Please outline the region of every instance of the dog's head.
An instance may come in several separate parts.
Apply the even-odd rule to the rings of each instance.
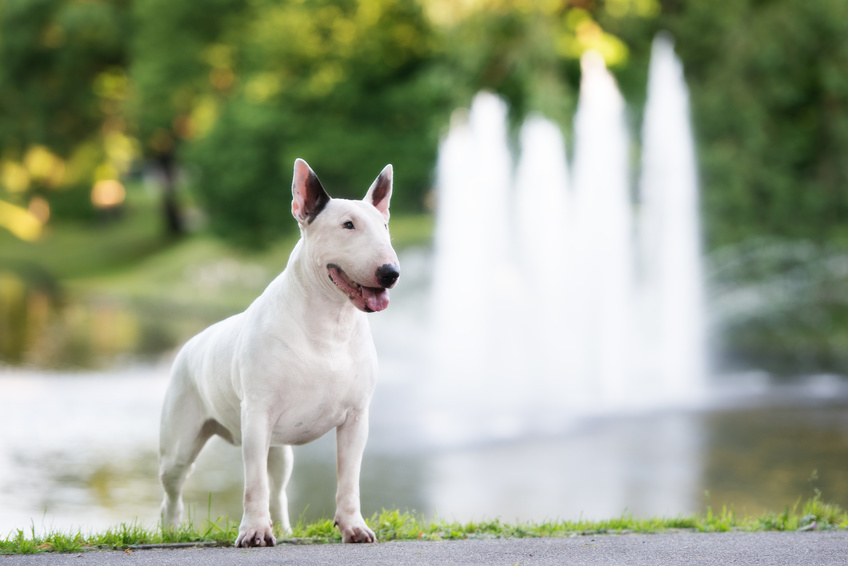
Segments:
[[[392,191],[392,165],[387,165],[372,184],[362,201],[330,198],[316,175],[304,160],[298,159],[294,163],[292,214],[299,223],[304,239],[308,239],[310,259],[319,269],[325,270],[329,279],[338,291],[346,296],[355,307],[365,312],[374,312],[384,310],[389,304],[389,289],[394,286],[400,274],[398,258],[392,247],[388,229],[389,203]]]

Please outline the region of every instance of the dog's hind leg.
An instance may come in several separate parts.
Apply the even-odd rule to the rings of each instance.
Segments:
[[[182,488],[186,478],[196,458],[208,439],[221,427],[217,422],[205,418],[201,401],[193,387],[185,387],[185,380],[181,383],[172,381],[168,391],[163,409],[160,433],[159,476],[165,492],[161,512],[163,526],[175,526],[180,522],[183,508],[182,495]]]
[[[286,491],[286,487],[291,476],[293,464],[293,451],[291,446],[286,445],[282,446],[272,446],[269,451],[268,462],[268,471],[270,491],[270,512],[272,521],[280,525],[284,533],[291,533],[291,526],[288,511],[288,505]]]

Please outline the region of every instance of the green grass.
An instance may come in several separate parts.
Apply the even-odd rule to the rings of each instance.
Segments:
[[[740,517],[731,509],[724,508],[718,513],[709,508],[706,513],[683,517],[638,519],[628,515],[601,521],[549,521],[538,523],[506,523],[498,520],[462,523],[441,520],[427,521],[412,513],[395,510],[385,510],[373,516],[368,522],[380,541],[415,540],[443,540],[560,537],[582,535],[674,532],[682,530],[697,532],[760,531],[795,531],[848,529],[848,513],[837,505],[825,503],[817,495],[802,504],[798,503],[782,513],[768,513],[760,516]],[[121,524],[102,533],[84,535],[81,531],[37,533],[35,529],[19,530],[0,541],[0,554],[27,554],[43,552],[78,552],[91,550],[143,548],[148,545],[199,544],[214,546],[231,546],[237,535],[239,525],[225,518],[214,521],[207,519],[197,528],[190,521],[176,529],[148,529],[136,523]],[[316,544],[342,542],[331,519],[307,524],[300,521],[287,536],[277,533],[279,543]]]
[[[156,199],[139,187],[132,187],[128,192],[124,214],[118,219],[87,222],[89,223],[57,221],[49,223],[42,238],[34,242],[20,241],[5,230],[0,230],[0,258],[4,263],[20,262],[35,263],[46,270],[54,277],[61,280],[110,272],[127,267],[168,247],[173,242],[165,237]]]

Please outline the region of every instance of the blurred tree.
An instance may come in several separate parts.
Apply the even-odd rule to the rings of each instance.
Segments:
[[[396,165],[395,209],[422,210],[430,185],[439,136],[452,109],[466,104],[477,90],[488,89],[508,98],[516,121],[528,111],[541,111],[567,125],[575,101],[568,83],[577,81],[576,60],[584,49],[594,47],[623,68],[628,48],[595,22],[605,12],[600,3],[487,0],[458,4],[444,0],[300,0],[210,0],[203,2],[104,0],[8,0],[0,10],[0,86],[0,109],[19,118],[0,124],[4,186],[35,195],[42,184],[91,186],[94,181],[118,178],[140,154],[156,167],[163,182],[163,211],[169,233],[180,234],[184,229],[176,192],[178,164],[193,164],[197,189],[217,232],[256,242],[263,241],[286,225],[291,161],[298,155],[311,160],[333,194],[357,196],[388,160]],[[70,200],[51,194],[54,212],[70,213],[63,201],[76,202],[81,211],[91,211],[87,190]],[[624,11],[655,0],[608,0]]]
[[[130,70],[135,95],[129,112],[142,144],[143,155],[155,165],[163,186],[163,212],[168,230],[173,236],[184,232],[184,224],[177,197],[179,146],[198,135],[196,114],[203,111],[206,105],[228,95],[234,86],[232,53],[225,38],[236,37],[242,31],[239,16],[249,8],[240,0],[207,0],[203,2],[175,2],[168,0],[142,0],[134,3],[132,14],[134,29],[130,47],[132,64]]]
[[[0,112],[11,118],[0,122],[0,199],[34,215],[90,215],[89,189],[96,180],[117,179],[140,154],[156,165],[164,182],[163,211],[171,233],[183,231],[176,192],[178,163],[194,164],[196,186],[217,232],[259,242],[286,226],[291,161],[298,155],[309,159],[334,194],[357,196],[387,160],[395,163],[397,175],[396,209],[422,209],[429,189],[439,135],[453,109],[467,104],[480,88],[495,91],[508,99],[516,123],[529,111],[541,111],[569,130],[579,76],[578,56],[588,47],[601,51],[617,76],[638,124],[651,37],[660,26],[673,31],[689,79],[702,163],[706,225],[711,248],[762,233],[819,238],[848,237],[841,226],[848,210],[848,196],[842,189],[848,179],[847,79],[848,4],[841,0],[740,0],[717,9],[709,0],[663,0],[661,14],[657,0],[475,0],[470,2],[401,0],[210,0],[190,3],[161,0],[5,0],[0,10]]]
[[[49,213],[82,216],[92,213],[89,191],[96,180],[115,179],[130,166],[134,149],[131,140],[125,135],[126,124],[122,116],[122,105],[129,93],[124,68],[126,64],[125,39],[129,33],[128,0],[94,0],[87,2],[73,2],[66,0],[5,0],[0,7],[0,117],[0,197],[13,205],[29,208],[31,214],[42,224]]]
[[[531,110],[543,112],[567,126],[575,101],[568,81],[576,81],[577,59],[586,48],[600,49],[611,64],[625,66],[628,47],[600,27],[595,16],[603,10],[591,3],[551,2],[482,0],[461,6],[448,2],[421,3],[416,0],[304,0],[296,2],[215,0],[201,6],[177,4],[163,0],[150,0],[135,5],[136,28],[132,74],[136,90],[135,113],[148,155],[170,164],[181,146],[180,159],[196,166],[198,191],[215,232],[249,242],[261,242],[293,225],[287,222],[292,161],[300,155],[311,162],[333,195],[358,197],[386,162],[394,162],[396,174],[395,210],[422,210],[428,195],[440,134],[452,109],[466,104],[479,89],[493,90],[509,100],[515,121]],[[656,6],[654,0],[617,0],[625,14],[635,5]]]
[[[700,150],[706,223],[710,247],[737,242],[755,235],[767,234],[794,238],[845,239],[848,207],[848,79],[848,4],[843,0],[773,0],[769,1],[741,0],[721,5],[720,10],[710,0],[666,0],[663,21],[675,35],[692,93],[694,118]]]
[[[467,106],[478,91],[487,90],[502,96],[509,104],[512,121],[515,126],[530,111],[542,112],[567,127],[576,100],[568,83],[565,67],[569,59],[563,57],[557,41],[563,34],[566,38],[573,34],[563,33],[564,17],[568,10],[568,3],[523,3],[520,10],[512,3],[495,0],[477,3],[476,9],[466,12],[455,6],[442,5],[430,15],[443,22],[439,29],[441,40],[441,58],[439,71],[453,93],[455,106]]]
[[[645,33],[640,24],[653,19],[660,12],[656,0],[609,0],[605,2],[577,0],[539,2],[535,0],[479,0],[467,3],[456,3],[449,0],[433,0],[427,3],[430,18],[439,24],[442,51],[453,91],[461,93],[461,102],[467,105],[473,95],[482,89],[497,93],[509,102],[513,125],[518,125],[529,112],[538,112],[559,123],[566,133],[570,130],[580,78],[579,58],[588,48],[600,52],[611,69],[620,75],[630,69],[631,48],[617,36],[628,30],[643,54],[649,49],[651,33]],[[645,69],[637,70],[637,77],[645,74]]]
[[[396,170],[394,205],[399,209],[420,209],[429,186],[440,126],[451,106],[430,69],[435,37],[417,3],[411,0],[349,0],[344,2],[307,0],[300,2],[257,1],[239,15],[238,33],[230,33],[206,48],[208,80],[213,88],[191,113],[193,139],[186,156],[200,171],[199,187],[214,230],[256,244],[276,233],[294,228],[289,220],[291,169],[295,157],[303,157],[311,163],[332,195],[359,199],[384,165],[393,161]]]

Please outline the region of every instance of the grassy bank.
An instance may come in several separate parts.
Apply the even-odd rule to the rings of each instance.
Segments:
[[[627,515],[603,521],[549,521],[538,523],[506,523],[499,520],[463,523],[439,520],[427,521],[412,513],[386,510],[371,517],[369,523],[380,541],[413,540],[442,540],[502,538],[556,537],[604,534],[647,533],[673,532],[683,530],[699,532],[757,531],[792,531],[848,529],[848,513],[836,505],[824,503],[817,496],[781,512],[747,517],[739,516],[731,509],[683,517],[639,519]],[[0,540],[0,554],[24,554],[44,552],[75,552],[109,549],[117,550],[186,545],[207,546],[232,546],[238,531],[238,524],[227,519],[207,520],[198,528],[187,523],[177,530],[148,529],[135,523],[122,524],[103,533],[61,532],[38,534],[35,529],[19,530]],[[331,519],[308,524],[299,523],[285,539],[278,533],[278,543],[301,544],[341,543],[341,539]]]

